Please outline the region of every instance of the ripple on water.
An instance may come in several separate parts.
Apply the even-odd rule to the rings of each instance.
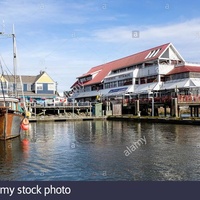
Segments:
[[[200,180],[200,173],[199,169],[200,165],[200,135],[198,126],[192,126],[156,124],[125,122],[97,121],[86,121],[82,122],[69,122],[47,123],[32,123],[28,134],[22,134],[20,138],[15,139],[5,143],[0,142],[0,167],[1,169],[0,180],[89,180],[105,180],[109,181],[116,180],[127,180],[131,181],[140,180]],[[128,147],[138,141],[142,137],[146,137],[146,144],[141,144],[135,151],[131,152],[129,156],[125,156],[124,151]]]

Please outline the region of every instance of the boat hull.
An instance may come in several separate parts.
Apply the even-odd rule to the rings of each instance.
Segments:
[[[0,116],[0,140],[5,140],[17,137],[20,135],[21,129],[20,124],[21,126],[21,121],[22,121],[24,117],[20,114],[14,113],[5,113],[5,114]]]

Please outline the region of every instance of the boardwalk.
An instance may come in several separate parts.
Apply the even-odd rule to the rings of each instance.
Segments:
[[[90,105],[80,105],[76,104],[70,105],[66,105],[44,106],[33,104],[28,104],[27,106],[28,110],[31,114],[31,115],[35,116],[46,115],[52,115],[50,114],[56,115],[68,113],[71,113],[69,112],[80,114],[78,113],[83,113],[87,116],[91,115],[91,111],[92,107],[90,103]]]
[[[200,95],[177,95],[177,97],[171,97],[167,96],[151,98],[129,99],[125,99],[122,101],[111,101],[112,105],[116,104],[121,105],[122,109],[118,115],[129,114],[136,115],[143,110],[143,115],[159,116],[158,108],[164,108],[164,115],[167,116],[167,109],[170,109],[170,115],[173,116],[180,117],[180,114],[187,108],[189,111],[191,117],[199,117],[200,99]],[[67,105],[45,105],[27,104],[28,110],[32,117],[53,115],[64,116],[64,118],[69,118],[76,115],[80,117],[83,116],[90,117],[94,116],[94,109],[96,105],[95,103],[78,102],[80,103],[71,103]],[[112,112],[108,114],[107,109],[104,104],[101,108],[99,116],[112,115],[117,112]],[[155,112],[152,114],[152,110]],[[112,109],[114,109],[114,105],[113,107]]]

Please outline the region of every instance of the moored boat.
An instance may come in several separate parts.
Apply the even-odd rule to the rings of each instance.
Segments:
[[[13,91],[14,97],[9,97],[4,88],[5,84],[3,78],[4,75],[2,66],[0,61],[1,72],[2,70],[2,75],[0,78],[2,95],[0,98],[0,140],[5,140],[10,139],[16,137],[20,135],[21,129],[26,130],[28,130],[28,120],[25,116],[26,110],[26,105],[25,108],[25,113],[23,110],[20,106],[19,101],[17,97],[17,82],[16,77],[17,59],[16,44],[16,40],[14,32],[14,25],[13,28],[13,33],[11,34],[5,34],[4,32],[0,32],[0,35],[7,37],[11,37],[13,40],[13,61],[14,71],[13,76],[14,74],[14,80]]]
[[[17,98],[5,97],[0,97],[0,140],[5,140],[13,138],[19,136],[21,131],[21,124],[24,118],[24,113],[22,109],[19,104],[19,100]]]

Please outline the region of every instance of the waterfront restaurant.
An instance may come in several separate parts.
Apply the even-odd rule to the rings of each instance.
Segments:
[[[98,100],[124,98],[127,96],[142,98],[146,95],[148,97],[153,94],[158,94],[160,91],[163,94],[170,92],[170,95],[191,95],[191,94],[197,98],[200,93],[200,64],[187,63],[173,45],[172,43],[167,43],[132,55],[110,62],[91,68],[88,72],[78,77],[76,82],[71,87],[73,93],[72,97],[78,101],[90,101],[92,102]]]

